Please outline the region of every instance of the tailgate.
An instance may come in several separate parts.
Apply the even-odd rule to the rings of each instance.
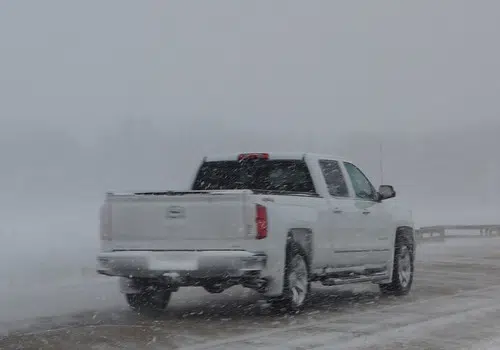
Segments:
[[[250,199],[251,191],[240,191],[196,192],[172,192],[162,195],[108,195],[107,202],[110,227],[110,238],[116,249],[153,249],[164,250],[187,249],[210,249],[215,246],[221,249],[228,249],[234,246],[234,241],[243,240],[249,236],[252,213],[250,205]]]

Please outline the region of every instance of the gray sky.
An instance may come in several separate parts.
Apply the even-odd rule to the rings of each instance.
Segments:
[[[341,1],[218,1],[102,1],[98,0],[76,1],[61,0],[27,1],[4,0],[0,5],[0,55],[2,59],[0,86],[1,118],[9,120],[41,120],[59,124],[78,133],[82,128],[91,130],[125,116],[149,116],[183,123],[210,118],[231,123],[257,123],[277,127],[289,122],[295,127],[306,127],[320,121],[326,127],[345,130],[368,129],[430,129],[498,119],[497,92],[500,86],[500,51],[498,47],[500,2],[494,1]]]
[[[490,209],[498,208],[494,199],[500,190],[490,179],[500,173],[500,166],[495,157],[500,141],[492,141],[486,150],[481,144],[483,131],[500,131],[500,63],[498,1],[318,1],[267,0],[257,1],[194,1],[60,0],[28,1],[6,0],[0,2],[0,117],[1,161],[10,167],[0,187],[25,191],[43,188],[90,188],[97,192],[107,188],[160,186],[164,181],[176,186],[185,182],[202,153],[240,149],[310,150],[351,155],[378,181],[378,141],[386,140],[387,179],[399,186],[410,202],[425,192],[456,204],[455,189],[468,186],[469,192],[458,192],[462,199],[475,195],[478,203]],[[463,175],[456,175],[463,167],[451,168],[463,161],[465,151],[471,157],[482,154],[479,169],[488,169],[489,177],[475,170]],[[131,118],[149,120],[134,142],[129,138],[122,122]],[[440,175],[438,182],[428,177],[429,170],[413,167],[427,160]],[[465,149],[461,135],[474,128],[475,132]],[[150,171],[129,168],[132,157]],[[472,188],[470,181],[481,178],[481,190]],[[39,184],[49,178],[46,187]],[[405,133],[395,138],[396,131]]]

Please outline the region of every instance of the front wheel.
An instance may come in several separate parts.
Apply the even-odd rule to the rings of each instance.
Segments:
[[[155,316],[163,312],[167,307],[169,303],[171,296],[171,292],[169,291],[159,290],[154,289],[150,290],[146,290],[140,293],[129,294],[125,294],[126,300],[129,305],[131,309],[141,314],[145,314]]]
[[[392,295],[405,295],[409,293],[413,282],[414,268],[414,259],[412,246],[406,238],[399,236],[396,241],[393,268],[393,273],[392,282],[389,284],[380,284],[380,289],[383,294]]]

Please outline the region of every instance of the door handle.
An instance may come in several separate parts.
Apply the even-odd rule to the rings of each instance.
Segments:
[[[366,210],[362,212],[364,215],[367,215],[371,213],[372,212]]]
[[[343,213],[343,210],[339,209],[335,209],[334,208],[333,213],[339,214]]]

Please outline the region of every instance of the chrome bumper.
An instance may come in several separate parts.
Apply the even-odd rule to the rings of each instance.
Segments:
[[[118,251],[112,252],[100,253],[97,258],[98,265],[97,272],[104,275],[112,276],[144,278],[179,278],[186,277],[198,279],[209,278],[238,278],[249,274],[261,272],[265,268],[267,259],[265,254],[243,251]]]

